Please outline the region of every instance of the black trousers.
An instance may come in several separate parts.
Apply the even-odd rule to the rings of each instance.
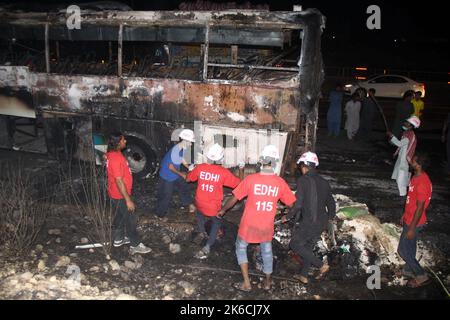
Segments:
[[[300,225],[295,228],[292,236],[290,244],[290,248],[301,257],[303,264],[300,274],[306,278],[312,265],[318,268],[323,267],[323,262],[319,258],[315,256],[313,251],[314,247],[320,238],[322,232],[322,228],[304,225]]]
[[[129,236],[131,246],[137,246],[141,242],[137,230],[137,217],[136,213],[130,213],[127,208],[126,203],[124,199],[117,200],[115,199],[111,199],[112,211],[116,214],[113,223],[113,240],[116,241],[122,240],[125,236]]]

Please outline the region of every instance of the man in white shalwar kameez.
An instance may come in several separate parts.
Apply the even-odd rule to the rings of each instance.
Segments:
[[[347,136],[349,140],[352,140],[353,138],[356,134],[359,128],[361,103],[358,99],[357,95],[353,94],[351,100],[346,103],[345,109],[346,115],[346,119],[345,128],[347,132]]]
[[[401,140],[397,139],[391,132],[386,132],[390,139],[390,143],[398,147],[396,152],[397,158],[391,178],[392,179],[396,180],[400,196],[406,196],[411,174],[409,171],[409,164],[414,156],[417,140],[413,130],[413,128],[417,129],[420,125],[420,120],[416,116],[412,116],[405,121],[402,127],[404,131]]]

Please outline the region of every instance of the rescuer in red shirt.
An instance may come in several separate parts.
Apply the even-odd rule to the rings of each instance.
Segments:
[[[420,265],[416,258],[417,240],[417,236],[422,230],[427,221],[426,212],[430,202],[432,193],[432,184],[427,174],[424,170],[429,159],[424,155],[419,154],[414,155],[410,164],[414,171],[414,176],[410,179],[404,213],[401,219],[401,223],[403,226],[403,231],[401,235],[398,247],[398,252],[401,257],[406,263],[403,272],[404,276],[413,278],[408,282],[408,286],[415,288],[427,284],[430,280],[428,276]]]
[[[247,247],[250,243],[255,244],[260,244],[263,263],[263,271],[266,276],[264,287],[268,291],[271,287],[272,282],[271,277],[273,269],[272,240],[274,233],[274,222],[278,201],[281,200],[286,206],[291,207],[296,199],[286,182],[280,177],[276,175],[274,170],[280,158],[278,150],[274,145],[269,145],[264,148],[260,158],[262,165],[261,172],[247,176],[233,191],[233,197],[227,201],[223,208],[219,211],[218,216],[223,216],[225,212],[231,208],[240,200],[247,197],[244,212],[239,226],[238,235],[236,242],[236,253],[243,277],[243,283],[238,283],[234,285],[236,289],[249,292],[251,289],[251,284],[248,271]]]
[[[152,250],[145,246],[140,240],[137,230],[137,218],[135,212],[135,205],[131,197],[133,178],[127,161],[122,152],[126,145],[126,141],[122,133],[117,132],[110,135],[108,143],[108,151],[106,154],[106,163],[108,179],[108,193],[111,199],[112,208],[115,213],[115,217],[113,222],[114,236],[114,246],[118,247],[131,242],[130,247],[131,254],[140,253],[147,253]],[[129,238],[125,235],[128,234]]]
[[[200,242],[207,238],[207,244],[197,253],[195,257],[200,259],[204,259],[208,257],[210,250],[216,239],[218,231],[221,225],[221,219],[217,218],[217,212],[221,209],[223,198],[223,186],[234,189],[239,183],[243,177],[244,171],[244,166],[240,166],[239,174],[240,178],[236,177],[227,169],[218,164],[224,158],[224,149],[217,143],[210,146],[206,153],[206,157],[209,163],[200,164],[188,173],[186,181],[191,182],[198,181],[195,199],[195,205],[197,209],[196,213],[198,228],[198,234],[195,241]],[[210,219],[212,220],[212,224],[209,236],[209,238],[205,228],[205,222]]]

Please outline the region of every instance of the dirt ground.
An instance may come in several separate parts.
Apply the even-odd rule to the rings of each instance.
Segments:
[[[192,242],[195,225],[194,216],[186,211],[178,208],[177,201],[168,216],[168,222],[158,221],[153,215],[153,208],[156,195],[155,178],[136,181],[134,191],[140,221],[139,230],[144,243],[152,248],[152,252],[143,256],[129,254],[127,246],[112,249],[110,260],[106,259],[100,249],[74,249],[86,235],[85,230],[91,226],[66,199],[59,197],[37,241],[35,248],[24,256],[12,258],[0,253],[0,298],[5,299],[245,299],[436,299],[445,298],[445,292],[435,278],[431,284],[419,289],[409,289],[395,282],[395,268],[382,268],[381,290],[369,290],[366,285],[368,275],[351,267],[357,263],[355,255],[333,252],[330,273],[320,281],[313,280],[307,285],[301,285],[291,278],[299,269],[299,262],[289,254],[287,248],[274,240],[274,287],[266,292],[261,286],[262,274],[257,270],[253,253],[255,247],[249,246],[250,270],[252,274],[253,290],[249,293],[239,292],[231,284],[242,280],[234,252],[234,243],[241,212],[239,208],[226,215],[224,221],[224,236],[216,242],[208,259],[200,261],[193,256],[202,247]],[[395,149],[387,144],[381,131],[376,132],[371,142],[348,142],[342,133],[340,138],[327,138],[325,128],[320,128],[316,150],[320,160],[320,172],[330,181],[333,193],[345,195],[356,201],[367,204],[369,211],[383,222],[397,222],[402,213],[403,203],[398,195],[395,181],[390,180],[393,163],[392,155]],[[422,236],[439,249],[446,257],[450,256],[450,200],[449,175],[444,174],[443,163],[445,148],[438,140],[438,134],[419,133],[417,150],[427,151],[433,161],[429,172],[433,185],[433,197],[428,211],[429,223]],[[23,165],[36,174],[55,175],[55,163],[40,155],[0,150],[0,158],[5,161],[21,161]],[[450,286],[448,260],[432,269],[446,285]],[[290,185],[295,186],[295,176],[291,175],[287,179]]]

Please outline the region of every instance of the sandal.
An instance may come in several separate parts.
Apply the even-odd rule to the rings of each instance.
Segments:
[[[418,288],[427,285],[431,283],[431,278],[427,278],[427,279],[421,282],[419,282],[415,279],[410,280],[407,282],[407,286],[410,288]]]
[[[309,282],[307,278],[301,275],[294,275],[292,278],[304,284],[308,284]]]
[[[324,264],[320,269],[319,274],[314,278],[317,280],[319,280],[323,278],[326,273],[328,273],[328,272],[330,268],[328,264]]]
[[[251,288],[246,288],[242,282],[238,282],[233,284],[233,288],[235,288],[237,290],[244,292],[250,292],[252,288],[250,287]]]

